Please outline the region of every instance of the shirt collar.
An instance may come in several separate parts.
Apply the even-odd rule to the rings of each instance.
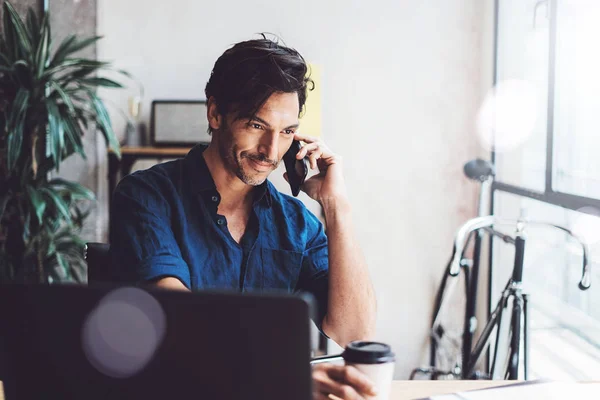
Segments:
[[[191,149],[185,157],[184,162],[186,173],[190,180],[193,194],[208,195],[216,191],[216,186],[209,169],[202,154],[208,146],[203,144],[198,144]],[[254,188],[254,204],[262,202],[270,208],[272,205],[272,200],[271,187],[266,179],[262,184]]]

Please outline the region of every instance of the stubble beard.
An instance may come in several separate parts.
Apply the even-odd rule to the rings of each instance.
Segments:
[[[264,183],[271,172],[276,169],[279,163],[279,160],[270,160],[261,154],[250,154],[246,151],[239,153],[237,145],[234,144],[228,147],[224,146],[220,146],[220,150],[221,156],[229,168],[233,169],[237,177],[246,184],[252,186],[258,186]],[[261,162],[270,162],[273,166],[272,171],[265,176],[252,170],[255,175],[252,174],[244,169],[243,158],[249,161],[254,160]]]

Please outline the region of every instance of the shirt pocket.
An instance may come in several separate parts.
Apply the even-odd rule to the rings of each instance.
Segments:
[[[262,287],[265,289],[283,289],[289,292],[294,290],[298,281],[302,263],[302,253],[284,250],[278,250],[266,248],[261,248],[262,268],[262,278],[263,282]]]

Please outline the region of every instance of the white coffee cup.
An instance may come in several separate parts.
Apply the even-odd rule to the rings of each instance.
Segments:
[[[390,395],[391,383],[393,378],[395,362],[395,355],[392,351],[390,346],[384,343],[367,341],[356,341],[348,344],[345,349],[342,355],[346,365],[351,365],[366,375],[373,383],[378,394],[367,398],[371,400],[388,400]]]

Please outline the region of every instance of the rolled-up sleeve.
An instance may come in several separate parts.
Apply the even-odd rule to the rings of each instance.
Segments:
[[[177,278],[191,289],[190,269],[181,256],[181,252],[171,227],[170,204],[161,193],[160,185],[145,175],[143,179],[135,173],[126,177],[120,182],[115,191],[111,208],[110,241],[114,275],[120,282],[138,283],[168,276]]]
[[[305,250],[303,254],[302,264],[299,279],[295,289],[298,291],[303,291],[311,293],[315,298],[317,305],[317,312],[315,318],[315,323],[323,334],[322,325],[323,319],[327,313],[328,305],[329,280],[328,241],[322,225],[318,219],[311,214],[311,223],[309,226],[311,234]]]

